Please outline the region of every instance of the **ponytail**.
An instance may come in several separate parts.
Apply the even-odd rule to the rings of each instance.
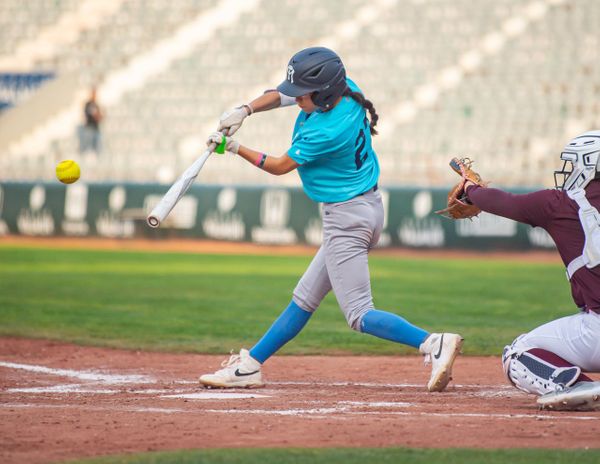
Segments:
[[[349,96],[358,103],[365,109],[369,112],[370,118],[370,131],[371,135],[377,135],[378,133],[375,127],[379,118],[377,113],[372,102],[364,97],[363,93],[357,92],[353,92],[348,88],[344,91],[343,96]]]

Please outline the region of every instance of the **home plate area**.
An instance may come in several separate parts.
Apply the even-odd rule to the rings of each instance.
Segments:
[[[460,357],[455,365],[454,380],[444,393],[429,393],[424,389],[430,371],[417,356],[276,356],[264,366],[265,389],[204,389],[196,381],[198,375],[218,369],[224,356],[153,353],[83,347],[46,341],[2,338],[0,344],[0,462],[40,462],[117,453],[180,448],[259,447],[325,447],[358,446],[469,447],[486,448],[521,447],[575,448],[600,446],[600,412],[553,412],[537,410],[534,397],[518,392],[505,381],[498,357]]]

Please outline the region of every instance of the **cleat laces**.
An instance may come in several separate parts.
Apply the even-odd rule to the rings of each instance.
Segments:
[[[234,354],[233,350],[231,350],[229,359],[225,360],[221,363],[221,367],[223,367],[223,369],[219,370],[217,373],[225,371],[232,366],[239,363],[241,359],[240,355],[238,354]]]

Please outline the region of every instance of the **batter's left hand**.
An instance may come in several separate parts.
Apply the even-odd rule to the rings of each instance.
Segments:
[[[230,137],[226,137],[225,149],[229,152],[236,154],[238,153],[240,145],[236,140]],[[210,146],[211,144],[215,144],[218,146],[221,142],[224,135],[220,132],[216,131],[209,136],[206,142],[207,146]]]

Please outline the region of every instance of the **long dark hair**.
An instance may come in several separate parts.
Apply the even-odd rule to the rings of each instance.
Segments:
[[[344,91],[343,96],[349,96],[358,103],[369,112],[370,118],[370,131],[371,135],[377,135],[378,133],[375,127],[379,118],[379,117],[372,102],[366,98],[362,93],[352,91],[348,88]]]

